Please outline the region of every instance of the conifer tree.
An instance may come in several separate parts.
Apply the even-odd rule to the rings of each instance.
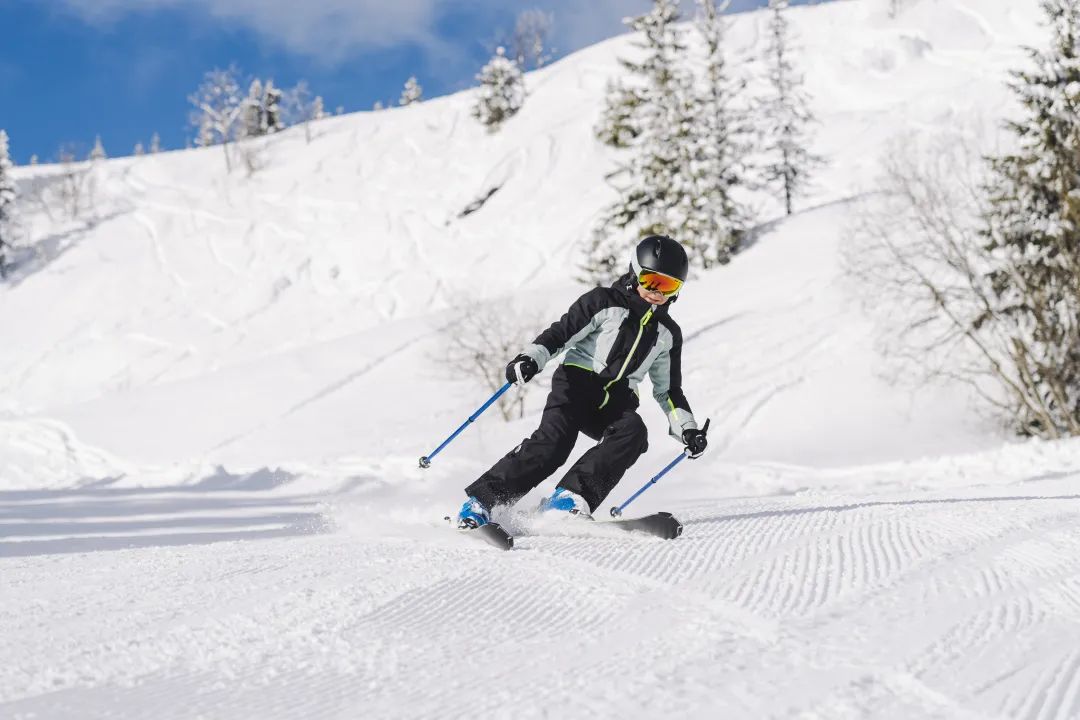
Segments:
[[[133,151],[133,156],[141,156],[145,155],[145,150],[143,145],[141,141],[135,144]]]
[[[151,154],[155,154],[161,152],[161,145],[159,133],[155,132],[152,135],[150,142],[149,151]]]
[[[0,128],[0,278],[6,274],[6,250],[12,246],[14,241],[13,235],[15,223],[16,199],[16,189],[12,172],[13,166],[9,153],[8,137],[5,131]]]
[[[620,118],[617,123],[602,124],[597,131],[599,136],[633,138],[628,149],[629,156],[616,173],[620,197],[603,215],[593,234],[584,269],[593,280],[600,280],[620,270],[633,239],[626,236],[629,229],[634,235],[669,234],[692,248],[708,242],[689,224],[693,209],[699,201],[694,167],[700,103],[693,90],[693,77],[686,68],[683,32],[676,24],[679,19],[678,0],[655,0],[651,12],[628,20],[630,26],[644,36],[636,44],[643,52],[644,60],[619,60],[631,76],[634,89],[628,92],[627,86],[613,86],[622,96],[609,100],[606,118]]]
[[[594,130],[596,137],[604,144],[613,148],[624,149],[630,147],[641,133],[639,108],[644,101],[643,92],[621,80],[608,80],[605,98],[605,106],[600,119]]]
[[[423,92],[422,86],[420,86],[415,76],[410,76],[406,82],[399,101],[399,105],[403,106],[407,106],[417,102],[421,101]]]
[[[792,214],[794,199],[804,193],[814,169],[822,163],[822,159],[808,151],[809,127],[814,121],[807,96],[802,88],[804,78],[796,71],[793,60],[789,25],[784,15],[789,0],[770,0],[769,42],[765,57],[771,93],[758,102],[757,115],[764,124],[765,152],[768,158],[764,168],[764,181],[771,187],[776,188],[783,198],[786,214]]]
[[[248,138],[261,136],[266,134],[263,85],[260,79],[254,78],[249,87],[248,93],[243,102],[242,136]]]
[[[727,22],[723,15],[730,2],[724,0],[718,5],[712,0],[698,0],[699,13],[695,27],[702,40],[705,56],[699,120],[693,139],[694,179],[695,195],[687,223],[691,238],[696,238],[691,253],[703,267],[726,262],[738,247],[753,213],[734,194],[747,183],[750,172],[747,159],[751,143],[752,127],[742,96],[746,87],[746,80],[731,75],[727,58]]]
[[[498,47],[495,54],[476,77],[480,83],[477,99],[472,111],[473,116],[492,132],[497,131],[503,123],[519,111],[525,101],[525,91],[523,73],[517,63],[507,58],[503,47]]]
[[[283,121],[281,104],[282,104],[283,93],[270,78],[266,83],[263,95],[262,110],[262,124],[263,134],[280,132],[286,127]]]
[[[103,146],[100,136],[96,136],[94,145],[89,154],[88,159],[95,162],[103,160],[107,158],[107,155]]]
[[[1042,0],[1042,7],[1050,22],[1052,41],[1049,51],[1029,50],[1032,69],[1014,72],[1011,86],[1024,110],[1023,118],[1006,125],[1017,138],[1017,151],[993,158],[984,233],[993,266],[987,276],[999,304],[996,313],[1007,320],[1013,361],[1023,391],[1015,411],[1024,432],[1045,437],[1080,434],[1080,92],[1080,0]]]

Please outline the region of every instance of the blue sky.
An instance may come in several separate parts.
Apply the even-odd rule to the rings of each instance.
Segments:
[[[303,78],[325,101],[327,109],[366,110],[376,101],[395,102],[408,75],[416,74],[428,98],[467,88],[502,34],[512,29],[517,12],[534,7],[553,14],[553,44],[557,57],[623,31],[621,18],[648,9],[649,0],[535,0],[527,3],[502,0],[109,0],[0,0],[0,126],[10,134],[13,158],[22,165],[35,153],[43,162],[54,158],[60,145],[71,146],[82,156],[99,134],[110,156],[129,155],[137,141],[146,144],[155,130],[167,149],[183,147],[189,136],[187,96],[198,86],[204,71],[234,63],[246,74],[273,78],[278,86],[290,87]],[[768,4],[767,0],[732,0],[731,12]]]

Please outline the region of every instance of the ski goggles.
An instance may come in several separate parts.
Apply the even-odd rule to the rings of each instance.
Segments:
[[[647,269],[643,269],[638,275],[638,284],[647,290],[659,292],[666,296],[671,296],[677,294],[681,288],[683,281],[673,277]]]

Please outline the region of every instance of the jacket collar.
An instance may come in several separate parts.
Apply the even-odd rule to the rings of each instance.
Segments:
[[[648,302],[641,298],[637,291],[637,278],[633,273],[627,272],[616,280],[610,287],[620,291],[626,298],[632,314],[636,317],[642,316],[652,306]],[[669,307],[675,299],[671,297],[666,304],[655,307],[654,315],[667,314]]]

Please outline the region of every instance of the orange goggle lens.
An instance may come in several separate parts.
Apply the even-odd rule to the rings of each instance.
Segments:
[[[647,290],[657,291],[667,296],[675,294],[681,289],[682,281],[676,278],[649,270],[644,270],[638,275],[639,284]]]

